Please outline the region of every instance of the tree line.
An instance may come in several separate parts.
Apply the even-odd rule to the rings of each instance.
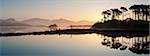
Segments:
[[[123,20],[126,15],[132,16],[131,15],[133,16],[131,18],[135,20],[140,20],[149,21],[150,19],[150,5],[146,5],[140,4],[142,5],[133,5],[128,8],[124,7],[120,7],[119,9],[117,8],[106,10],[101,12],[103,13],[100,14],[104,15],[104,21],[108,20],[110,17],[113,21],[113,19],[117,19],[120,20],[119,16],[120,17],[121,15]],[[130,13],[127,13],[125,12],[129,12]],[[131,11],[132,12],[130,12],[130,11]]]

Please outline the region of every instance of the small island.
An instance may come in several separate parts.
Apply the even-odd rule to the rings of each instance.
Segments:
[[[118,8],[107,10],[102,12],[102,16],[103,14],[104,16],[103,22],[98,22],[94,24],[91,28],[91,29],[107,31],[147,31],[149,30],[149,26],[150,20],[149,22],[150,18],[150,5],[133,5],[129,7],[129,11],[128,9],[124,7],[120,7],[120,9],[116,9]],[[132,14],[132,18],[131,16]],[[126,15],[126,19],[125,17]],[[120,18],[121,16],[121,20]]]

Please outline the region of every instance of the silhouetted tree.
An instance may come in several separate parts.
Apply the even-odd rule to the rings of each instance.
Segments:
[[[128,9],[124,7],[120,7],[121,11],[122,9],[122,14],[125,14],[123,13],[128,11]],[[124,19],[124,15],[122,15],[123,20]]]
[[[143,13],[143,17],[145,16],[147,18],[145,18],[146,19],[146,21],[148,20],[148,16],[150,16],[150,5],[141,5],[142,13]],[[143,19],[144,19],[144,18]]]
[[[104,14],[104,21],[105,21],[107,13],[107,11],[103,11],[102,14],[103,16]]]
[[[118,9],[111,9],[112,13],[112,19],[116,19],[117,16],[119,19],[119,15],[123,14],[121,13],[123,12]]]
[[[134,5],[128,8],[131,10],[132,10],[132,11],[135,15],[135,20],[137,15],[138,20],[139,20],[142,14],[142,19],[143,21],[145,19],[147,22],[148,18],[149,14],[150,16],[150,5]],[[145,17],[146,18],[144,18],[144,17]]]
[[[128,8],[131,10],[133,10],[131,11],[135,14],[134,17],[135,15],[135,20],[138,20],[136,19],[138,10],[137,11],[137,6],[134,5]]]
[[[111,16],[110,10],[106,10],[108,11],[104,11],[103,10],[102,15],[104,15],[104,22],[109,16],[110,14]]]
[[[49,25],[49,29],[52,31],[53,30],[57,30],[57,27],[59,27],[55,24],[51,24],[53,25]]]

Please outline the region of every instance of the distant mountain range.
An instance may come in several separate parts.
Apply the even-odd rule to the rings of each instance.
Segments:
[[[9,19],[0,19],[0,26],[29,26],[31,25],[27,24],[17,21],[16,20],[12,18],[7,18]]]
[[[53,24],[57,24],[59,26],[63,26],[76,25],[91,25],[94,23],[89,21],[84,20],[76,22],[64,19],[58,19],[52,20],[37,18],[33,18],[22,21],[16,21],[16,20],[12,18],[7,18],[9,19],[0,19],[0,26],[25,26],[38,25],[42,25],[47,26]]]
[[[28,19],[23,21],[24,23],[32,25],[46,25],[47,26],[51,24],[57,24],[59,26],[63,26],[76,25],[89,25],[93,24],[93,22],[87,21],[83,20],[85,21],[80,21],[76,22],[64,19],[59,19],[51,20],[45,19],[35,18],[31,18],[33,19]]]

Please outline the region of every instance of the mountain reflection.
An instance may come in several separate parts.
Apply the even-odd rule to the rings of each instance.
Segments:
[[[150,38],[149,33],[143,32],[138,33],[140,32],[101,32],[100,34],[104,35],[104,37],[102,37],[103,41],[101,43],[102,45],[108,47],[112,49],[124,50],[128,50],[134,53],[139,54],[149,54],[150,48],[149,50],[150,45],[149,47],[150,42]]]
[[[45,31],[49,29],[46,27],[37,27],[31,26],[33,27],[25,26],[2,26],[4,27],[0,27],[0,33],[23,33],[34,32]]]

